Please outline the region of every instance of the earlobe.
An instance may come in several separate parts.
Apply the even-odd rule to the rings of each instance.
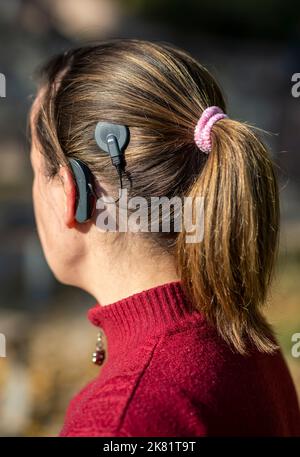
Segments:
[[[72,228],[75,226],[76,222],[75,216],[76,208],[76,184],[74,181],[73,176],[70,170],[67,166],[60,166],[59,173],[60,178],[61,178],[64,189],[64,221],[67,227]]]

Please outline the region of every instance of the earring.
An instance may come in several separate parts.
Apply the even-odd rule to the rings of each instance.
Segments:
[[[105,359],[105,352],[103,342],[103,334],[102,330],[100,330],[97,337],[96,350],[92,355],[92,362],[97,365],[102,365]]]

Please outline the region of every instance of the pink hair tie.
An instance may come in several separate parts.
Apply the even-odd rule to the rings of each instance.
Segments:
[[[198,147],[201,151],[207,154],[211,151],[212,146],[211,139],[211,130],[214,123],[221,119],[229,117],[217,106],[210,106],[204,110],[199,120],[198,121],[194,131],[194,140]]]

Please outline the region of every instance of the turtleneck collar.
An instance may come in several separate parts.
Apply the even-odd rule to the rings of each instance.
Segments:
[[[162,334],[183,321],[190,320],[199,320],[200,313],[194,309],[184,293],[182,286],[180,281],[174,281],[135,294],[105,306],[97,304],[88,311],[88,319],[95,325],[102,328],[107,340],[108,350],[110,358],[115,353],[126,351],[129,347],[136,347],[142,342],[147,341],[154,336]]]

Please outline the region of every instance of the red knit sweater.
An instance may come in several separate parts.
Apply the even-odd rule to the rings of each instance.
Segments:
[[[291,436],[300,435],[300,415],[295,389],[280,350],[274,355],[267,355],[254,350],[251,356],[242,356],[232,351],[201,314],[191,309],[179,282],[172,282],[134,295],[104,307],[97,305],[90,310],[88,315],[91,322],[104,330],[107,339],[108,349],[107,356],[99,375],[82,390],[70,403],[60,436],[171,436],[175,437],[194,436],[262,436]]]

